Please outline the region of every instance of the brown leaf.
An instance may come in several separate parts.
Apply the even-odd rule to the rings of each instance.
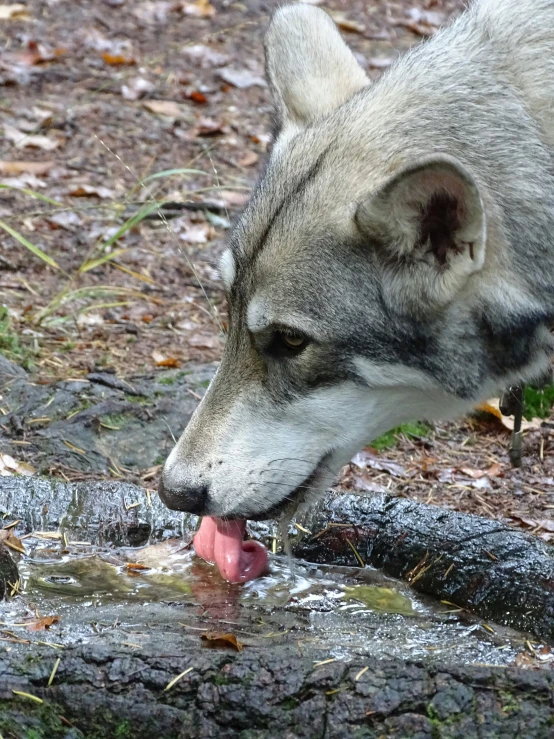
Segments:
[[[244,645],[237,639],[236,635],[231,633],[215,632],[207,632],[201,635],[201,639],[205,642],[205,646],[212,648],[230,648],[234,649],[238,652],[242,651]]]
[[[83,184],[84,185],[79,185],[68,193],[71,197],[97,197],[103,199],[109,199],[114,197],[114,191],[102,186],[95,186]]]
[[[151,568],[145,565],[143,565],[139,563],[126,563],[125,565],[125,569],[129,571],[143,571],[151,569]]]
[[[173,357],[167,357],[158,350],[153,350],[151,354],[156,366],[172,368],[180,366],[180,361]]]
[[[393,476],[401,477],[406,476],[406,469],[404,466],[389,460],[382,459],[366,451],[363,451],[356,454],[352,459],[352,463],[358,467],[363,468],[370,467],[377,470],[387,472]]]
[[[132,57],[126,57],[120,54],[112,54],[108,52],[103,52],[101,56],[106,63],[111,66],[131,66],[136,64],[136,60]]]
[[[195,334],[188,339],[189,345],[199,348],[203,348],[212,349],[219,347],[219,337],[213,334],[207,335],[199,334]]]
[[[18,175],[24,173],[28,173],[36,175],[46,175],[54,165],[54,161],[39,162],[17,161],[0,161],[0,174],[13,175]]]
[[[47,616],[36,620],[28,624],[27,627],[29,631],[39,631],[49,629],[53,625],[60,621],[60,616]]]
[[[207,102],[207,98],[205,94],[199,91],[192,91],[188,96],[192,101],[198,104],[206,104]]]

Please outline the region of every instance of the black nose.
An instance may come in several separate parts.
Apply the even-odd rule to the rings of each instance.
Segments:
[[[198,515],[205,515],[208,501],[209,491],[209,484],[192,485],[181,482],[173,482],[170,475],[169,479],[163,474],[159,486],[159,496],[168,508]]]

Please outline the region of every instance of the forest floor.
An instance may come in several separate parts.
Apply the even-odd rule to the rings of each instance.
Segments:
[[[125,382],[148,375],[169,394],[177,371],[188,372],[218,360],[223,346],[216,316],[224,320],[225,302],[216,267],[231,222],[245,201],[264,160],[270,139],[270,103],[263,77],[262,35],[275,2],[83,0],[30,0],[0,18],[0,186],[0,351],[27,369],[35,388],[59,386],[68,380],[86,382],[91,373],[113,373]],[[357,457],[345,472],[340,486],[365,491],[384,491],[459,510],[509,521],[548,540],[554,537],[554,440],[548,419],[525,433],[523,468],[512,469],[507,454],[509,431],[490,413],[486,418],[469,417],[458,422],[406,427]],[[463,5],[456,0],[388,1],[330,0],[326,5],[371,77],[376,79],[398,54],[429,36]],[[9,453],[33,466],[38,442],[37,414],[29,409],[16,434],[4,423],[2,445],[10,437]],[[108,465],[101,476],[125,476],[127,470],[154,488],[161,461],[156,456],[148,464]],[[87,477],[86,456],[74,470],[69,462],[62,467],[67,480]],[[182,431],[174,410],[164,444]],[[6,417],[14,412],[7,387],[0,410]],[[101,425],[103,434],[118,430],[109,419]],[[200,386],[185,391],[196,400],[203,391]],[[99,477],[98,468],[91,466],[90,477]],[[56,469],[55,457],[47,469]]]

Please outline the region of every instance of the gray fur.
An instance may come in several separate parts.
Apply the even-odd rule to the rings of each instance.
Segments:
[[[275,13],[266,38],[267,73],[276,108],[278,134],[265,172],[231,236],[226,269],[231,324],[222,365],[203,402],[167,462],[161,491],[170,506],[206,513],[243,517],[261,515],[285,501],[311,500],[358,447],[386,429],[416,416],[435,417],[458,414],[503,386],[540,375],[548,368],[552,350],[549,329],[554,313],[554,2],[543,0],[478,0],[455,23],[399,60],[378,82],[371,86],[325,12],[307,5],[286,6]],[[306,335],[311,341],[297,356],[275,352],[275,329]]]

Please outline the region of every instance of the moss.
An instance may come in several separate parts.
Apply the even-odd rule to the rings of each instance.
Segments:
[[[227,685],[229,682],[228,678],[220,674],[216,674],[213,681],[215,685],[221,686],[222,685]]]
[[[151,406],[153,403],[148,397],[144,396],[138,396],[127,394],[125,396],[126,401],[136,404],[146,406]]]
[[[287,711],[294,710],[298,705],[298,701],[293,697],[287,697],[282,701],[281,705],[283,709]]]
[[[59,717],[64,715],[64,709],[57,704],[46,700],[41,704],[18,696],[11,700],[0,701],[0,734],[4,736],[17,737],[17,739],[62,739],[67,736],[67,726]],[[84,736],[79,732],[74,730],[74,737]]]
[[[432,429],[428,424],[418,422],[401,425],[384,434],[372,441],[370,445],[378,451],[393,447],[398,443],[398,437],[401,435],[414,438],[426,437]]]
[[[159,384],[167,385],[169,386],[175,384],[175,383],[177,379],[175,376],[167,376],[159,379]]]
[[[106,426],[113,430],[118,430],[124,427],[129,420],[127,415],[123,413],[115,413],[111,414],[107,414],[99,417],[99,420],[104,429]]]

